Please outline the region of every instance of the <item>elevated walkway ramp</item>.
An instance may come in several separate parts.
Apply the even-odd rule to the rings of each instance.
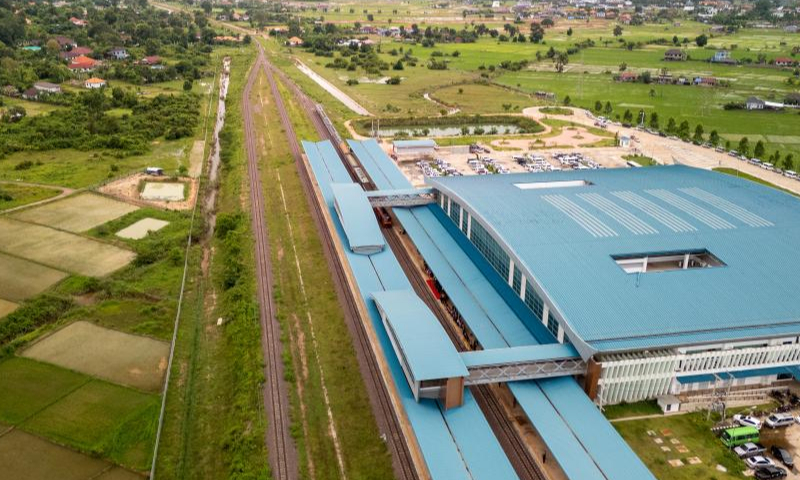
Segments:
[[[374,207],[409,207],[418,206],[435,203],[435,191],[431,188],[416,189],[411,188],[407,189],[385,190],[380,190],[365,192],[370,203]]]
[[[586,373],[586,364],[572,345],[556,344],[533,345],[463,352],[460,355],[469,372],[469,377],[465,380],[466,385],[520,381],[567,376],[580,375]]]
[[[385,246],[385,241],[366,195],[361,186],[355,183],[331,183],[331,189],[333,193],[335,210],[343,227],[351,250],[355,253],[369,255],[377,253],[383,250]]]

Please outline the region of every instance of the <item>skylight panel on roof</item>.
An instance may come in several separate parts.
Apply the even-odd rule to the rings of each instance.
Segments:
[[[536,182],[514,183],[513,185],[518,188],[524,190],[553,189],[582,187],[592,185],[591,182],[584,180],[566,180],[562,181],[544,181]]]
[[[737,228],[734,225],[718,216],[682,197],[663,189],[657,189],[653,190],[646,190],[647,193],[667,203],[692,216],[703,223],[716,230]]]
[[[610,200],[596,193],[578,194],[578,196],[582,199],[596,208],[602,211],[621,224],[630,231],[636,235],[651,234],[655,234],[659,232],[654,228],[628,211],[622,208]]]
[[[679,217],[650,201],[630,191],[618,191],[616,192],[611,192],[611,194],[637,208],[657,221],[661,223],[674,232],[690,232],[698,230],[695,227]]]
[[[681,188],[680,191],[695,198],[715,207],[733,217],[752,227],[763,227],[774,226],[773,223],[757,215],[734,203],[699,188]]]
[[[565,197],[561,195],[546,195],[541,198],[552,205],[570,218],[596,238],[599,237],[607,237],[618,236],[617,232],[612,229],[593,215],[581,207]]]

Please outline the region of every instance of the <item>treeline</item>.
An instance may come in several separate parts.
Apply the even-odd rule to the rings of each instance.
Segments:
[[[23,118],[16,123],[0,123],[0,136],[5,140],[0,146],[0,156],[16,151],[61,149],[68,148],[86,150],[102,148],[118,150],[121,155],[143,153],[147,151],[152,140],[161,137],[169,140],[191,136],[199,120],[199,97],[188,93],[180,95],[160,95],[150,100],[136,102],[131,109],[131,113],[119,117],[107,115],[106,111],[115,106],[133,101],[123,92],[120,96],[108,98],[101,90],[81,93],[71,107],[36,116]]]

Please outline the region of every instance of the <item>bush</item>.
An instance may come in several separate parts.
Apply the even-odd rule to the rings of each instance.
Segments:
[[[0,346],[4,347],[0,357],[10,353],[10,343],[22,335],[31,332],[39,327],[57,320],[72,307],[73,303],[70,299],[54,295],[44,295],[27,302],[6,317],[0,324]]]
[[[14,166],[14,170],[18,171],[27,170],[33,167],[34,163],[30,160],[24,160]]]

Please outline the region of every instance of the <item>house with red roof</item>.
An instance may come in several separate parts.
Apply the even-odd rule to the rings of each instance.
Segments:
[[[81,72],[83,73],[90,72],[98,66],[99,62],[89,57],[82,55],[73,59],[68,66],[69,69],[74,72]]]
[[[790,67],[794,66],[796,62],[793,58],[787,57],[778,57],[777,59],[776,57],[774,64],[779,67]]]

